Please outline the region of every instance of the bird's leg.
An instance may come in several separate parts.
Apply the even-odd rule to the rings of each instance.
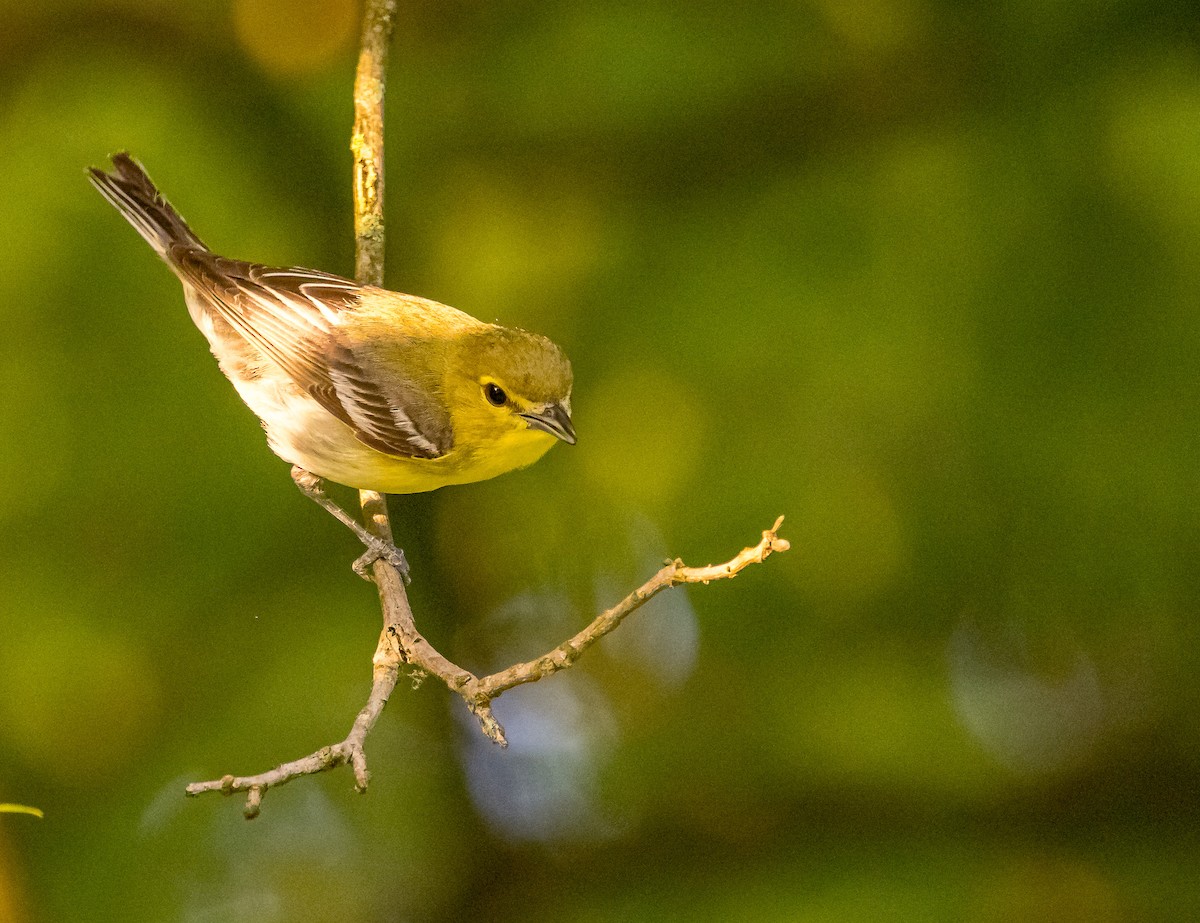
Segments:
[[[411,582],[408,565],[402,550],[390,543],[368,532],[364,526],[327,496],[322,487],[322,479],[299,466],[293,466],[291,472],[293,480],[302,492],[353,531],[366,547],[367,551],[352,563],[353,570],[365,580],[371,580],[370,566],[376,559],[382,559],[395,566],[407,584]]]

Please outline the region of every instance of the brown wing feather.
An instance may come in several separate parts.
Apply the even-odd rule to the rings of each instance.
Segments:
[[[418,389],[390,386],[386,393],[375,368],[354,351],[339,332],[340,316],[355,307],[362,287],[341,277],[301,268],[272,268],[215,256],[210,252],[183,247],[170,255],[175,266],[193,287],[205,296],[215,312],[238,333],[283,369],[294,382],[352,429],[359,441],[383,453],[405,457],[435,458],[450,450],[453,440],[448,415],[430,396],[419,393]]]

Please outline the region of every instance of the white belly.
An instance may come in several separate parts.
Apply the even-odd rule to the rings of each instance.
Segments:
[[[288,375],[209,310],[204,299],[185,285],[185,294],[190,316],[208,341],[221,369],[246,404],[258,417],[266,432],[270,448],[283,459],[321,476],[343,483],[345,478],[368,475],[371,466],[362,463],[364,454],[380,455],[357,440],[350,428],[297,386]]]

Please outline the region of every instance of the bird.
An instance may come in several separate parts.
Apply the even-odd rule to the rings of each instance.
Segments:
[[[419,493],[487,479],[534,463],[559,441],[572,445],[577,441],[571,413],[572,367],[562,350],[545,336],[479,320],[463,311],[431,300],[363,284],[319,270],[269,266],[220,256],[204,245],[127,151],[111,155],[112,172],[89,167],[90,181],[144,239],[181,281],[190,317],[207,340],[221,370],[263,425],[271,451],[290,464],[295,485],[357,534],[368,550],[353,564],[356,572],[370,580],[368,566],[379,557],[391,562],[408,581],[409,570],[402,551],[369,532],[324,492],[324,480],[387,494]]]

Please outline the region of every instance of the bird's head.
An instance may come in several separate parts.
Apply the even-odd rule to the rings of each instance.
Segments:
[[[518,449],[537,450],[535,458],[546,451],[556,438],[572,445],[577,441],[571,418],[572,369],[569,362],[559,347],[545,337],[517,329],[489,325],[462,338],[457,349],[454,426],[456,433]]]

